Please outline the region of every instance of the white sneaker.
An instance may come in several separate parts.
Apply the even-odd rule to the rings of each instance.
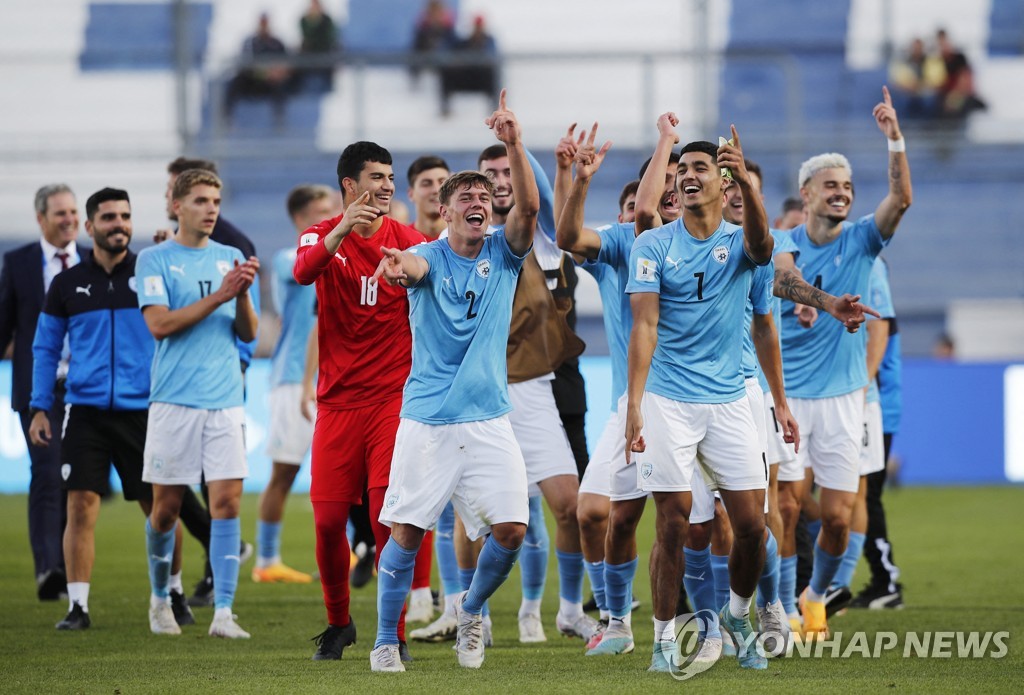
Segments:
[[[589,616],[582,612],[575,616],[569,618],[563,617],[560,610],[556,617],[556,626],[561,634],[570,637],[577,637],[582,638],[587,643],[598,630],[598,622]]]
[[[458,623],[458,632],[455,646],[460,667],[480,669],[484,660],[484,648],[485,648],[483,619],[481,615],[467,613],[462,610],[462,597],[456,604],[456,612]]]
[[[694,657],[693,662],[701,664],[714,664],[719,660],[722,654],[723,646],[723,642],[721,637],[706,637],[701,643],[700,647],[697,653]]]
[[[385,644],[373,650],[370,654],[370,663],[372,672],[405,672],[405,667],[401,660],[398,644]]]
[[[211,636],[232,639],[248,639],[251,637],[249,633],[242,629],[235,621],[236,616],[229,613],[225,614],[215,614],[214,618],[207,633]]]
[[[433,617],[434,612],[433,599],[429,588],[412,590],[410,597],[406,617],[406,622],[420,622],[425,623],[430,622]]]
[[[541,620],[541,618],[538,614],[530,613],[526,613],[519,616],[518,620],[519,630],[519,641],[522,643],[533,643],[544,642],[547,640]]]
[[[766,657],[785,656],[790,638],[790,624],[780,600],[778,600],[761,608],[757,608],[759,626],[758,631],[761,633]]]
[[[149,611],[149,620],[151,632],[157,634],[180,635],[181,630],[176,621],[169,601],[155,601],[151,600]]]
[[[456,618],[453,614],[446,613],[442,613],[436,620],[425,627],[412,630],[409,634],[410,638],[416,641],[431,642],[439,642],[456,639],[458,624]]]

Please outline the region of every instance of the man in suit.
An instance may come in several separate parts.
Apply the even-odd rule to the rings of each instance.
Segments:
[[[12,379],[12,409],[19,413],[31,463],[31,478],[28,504],[29,538],[33,553],[39,600],[57,600],[67,593],[62,541],[66,518],[65,494],[62,489],[60,446],[36,447],[31,442],[29,431],[32,415],[29,404],[31,392],[33,368],[32,344],[46,291],[54,277],[62,271],[77,264],[88,250],[77,248],[76,239],[80,229],[75,195],[66,184],[50,184],[39,189],[35,196],[35,207],[41,238],[5,254],[0,279],[0,343],[5,351],[13,338]],[[60,433],[64,410],[64,383],[67,372],[67,354],[59,363],[53,404],[48,413],[52,432]]]

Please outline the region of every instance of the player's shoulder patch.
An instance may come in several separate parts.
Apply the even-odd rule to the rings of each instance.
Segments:
[[[165,295],[165,291],[163,277],[159,275],[145,276],[143,282],[143,295],[147,297],[157,297]]]
[[[302,247],[308,246],[312,246],[317,244],[319,240],[319,235],[314,232],[308,232],[303,234],[300,238],[299,246]]]
[[[637,259],[635,278],[637,282],[655,282],[658,268],[658,263],[652,259],[642,258]]]

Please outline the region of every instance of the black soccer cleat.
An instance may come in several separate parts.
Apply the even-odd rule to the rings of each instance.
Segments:
[[[852,598],[852,593],[848,587],[843,586],[828,589],[823,598],[827,618],[831,617],[847,607],[850,603]]]
[[[171,607],[176,623],[180,626],[195,625],[195,619],[188,602],[183,592],[172,590],[169,593]]]
[[[364,556],[360,558],[351,572],[350,577],[350,586],[353,588],[361,588],[370,582],[373,576],[375,560],[375,553],[373,549],[368,548]]]
[[[406,663],[410,663],[415,661],[410,652],[406,641],[402,639],[399,643],[399,653],[401,662]]]
[[[56,624],[56,630],[84,630],[90,628],[91,622],[88,613],[84,611],[78,602],[75,602],[72,608],[64,619]]]
[[[47,571],[38,578],[37,585],[37,594],[40,601],[56,601],[67,597],[67,582],[65,572],[56,569]]]
[[[901,584],[897,583],[891,587],[886,585],[876,586],[868,585],[849,603],[849,608],[865,608],[874,610],[895,609],[900,609],[904,607]]]
[[[205,576],[197,583],[192,596],[187,599],[188,606],[193,607],[208,607],[213,605],[214,599],[214,588],[212,575]]]
[[[350,617],[349,623],[343,627],[328,625],[325,631],[311,639],[317,644],[317,650],[311,660],[340,660],[345,647],[355,644],[356,640],[356,628],[354,622]]]

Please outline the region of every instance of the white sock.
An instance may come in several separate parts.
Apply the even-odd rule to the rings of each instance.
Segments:
[[[654,618],[654,642],[660,642],[675,641],[675,619],[674,617],[664,621]]]
[[[228,607],[215,609],[214,620],[225,618],[233,620],[232,608]]]
[[[256,562],[256,567],[259,569],[264,569],[282,563],[280,554],[269,558],[257,557]]]
[[[425,588],[412,589],[410,597],[410,604],[417,599],[423,600],[424,598],[432,603],[433,599],[430,587],[423,587]]]
[[[626,614],[628,615],[621,618],[615,617],[610,618],[608,627],[605,634],[608,636],[617,637],[632,636],[631,625],[631,614]]]
[[[599,612],[599,616],[601,620],[605,621],[609,621],[610,617],[610,613],[609,611],[605,609],[606,610],[600,610]]]
[[[539,615],[541,608],[541,599],[524,599],[522,600],[518,615],[520,617],[530,614]]]
[[[69,611],[73,609],[75,603],[78,603],[84,612],[88,613],[88,598],[90,585],[89,582],[67,582],[67,591],[69,602]]]
[[[813,602],[824,602],[824,596],[816,593],[809,585],[806,590],[806,600]]]
[[[444,599],[444,615],[449,616],[455,616],[455,601],[461,592],[450,594],[445,594]]]
[[[752,596],[743,597],[739,596],[736,592],[730,589],[730,613],[733,618],[744,620],[748,618]]]
[[[180,571],[176,574],[171,575],[168,587],[169,591],[172,591],[183,594],[184,592],[182,581],[182,574]]]
[[[582,603],[576,602],[571,602],[560,597],[560,602],[559,613],[565,618],[573,618],[583,614]]]
[[[150,606],[154,608],[160,606],[161,604],[165,604],[169,605],[170,600],[169,597],[165,598],[158,597],[153,594],[151,594]]]

